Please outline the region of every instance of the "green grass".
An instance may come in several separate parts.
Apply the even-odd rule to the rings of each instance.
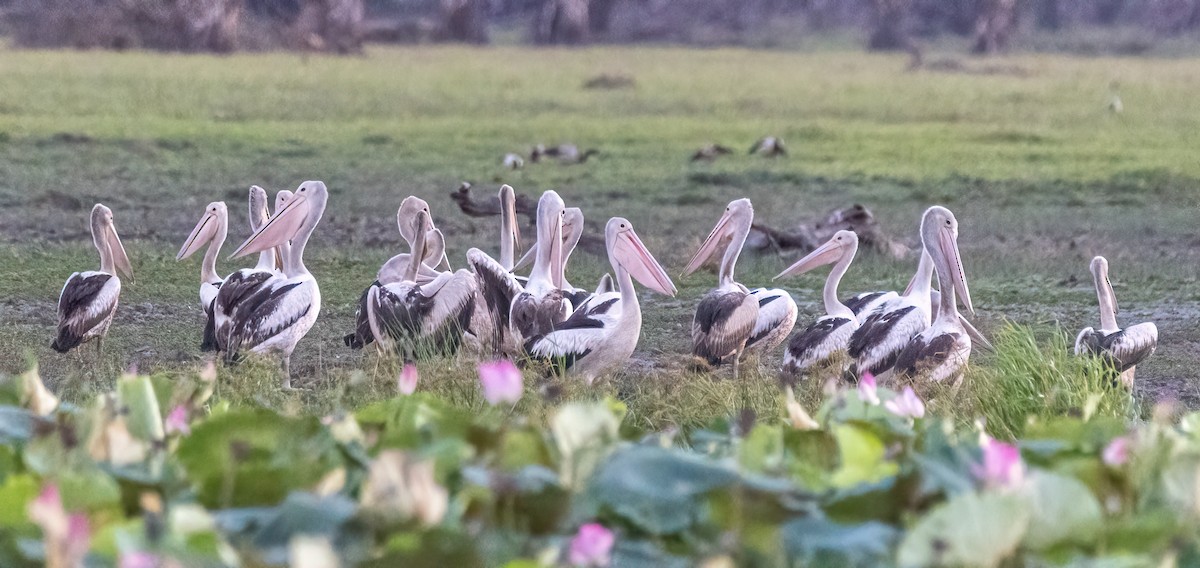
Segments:
[[[170,374],[195,372],[201,319],[196,302],[198,260],[177,264],[172,258],[206,202],[224,198],[232,211],[229,252],[245,235],[242,200],[250,183],[277,190],[320,178],[331,187],[330,207],[308,251],[324,297],[321,319],[300,346],[292,368],[314,391],[290,396],[274,390],[274,362],[261,362],[222,371],[222,397],[321,413],[390,394],[396,369],[341,346],[358,295],[384,260],[399,250],[393,212],[406,194],[428,198],[456,268],[470,245],[492,249],[493,223],[463,218],[445,195],[466,179],[484,196],[504,181],[531,195],[555,188],[598,228],[611,214],[628,217],[659,260],[675,276],[730,199],[751,197],[760,222],[783,227],[821,215],[829,208],[861,201],[874,211],[885,231],[914,246],[919,212],[934,202],[952,207],[962,223],[961,248],[982,327],[993,330],[1004,319],[1071,334],[1097,317],[1086,264],[1095,253],[1108,256],[1124,322],[1158,319],[1161,349],[1139,372],[1147,398],[1180,397],[1195,404],[1193,341],[1200,296],[1194,240],[1200,116],[1193,111],[1200,73],[1195,60],[1030,56],[964,61],[970,68],[1009,70],[1008,74],[906,72],[904,56],[651,48],[556,49],[419,47],[373,50],[356,59],[251,53],[222,57],[129,53],[5,51],[0,63],[0,303],[0,372],[17,373],[36,357],[48,382],[75,399],[96,391],[127,365]],[[566,382],[564,397],[615,395],[630,402],[630,419],[646,427],[701,424],[746,403],[765,416],[777,414],[773,353],[739,383],[685,372],[686,330],[696,300],[715,280],[703,273],[680,280],[675,300],[644,294],[644,328],[634,366],[591,390]],[[49,348],[55,298],[67,275],[97,262],[86,235],[86,208],[96,200],[112,206],[138,278],[127,286],[104,356],[52,354]],[[560,140],[601,149],[599,158],[582,166],[534,165],[513,173],[499,167],[502,154]],[[915,263],[863,254],[843,281],[843,292],[903,287]],[[773,161],[738,154],[709,165],[688,165],[689,152],[711,140],[742,150],[764,133],[785,137],[792,155]],[[470,406],[480,404],[464,362],[436,361],[421,366],[426,386]],[[822,272],[776,283],[790,290],[801,305],[801,326],[817,315]],[[738,266],[741,282],[765,286],[792,256],[745,256]],[[601,258],[575,254],[569,273],[577,285],[593,281],[606,268]],[[584,90],[582,83],[600,73],[622,73],[637,81],[632,89]],[[1108,84],[1118,79],[1126,112],[1107,112]],[[977,381],[992,380],[989,358],[978,357]],[[222,259],[219,271],[237,267]]]

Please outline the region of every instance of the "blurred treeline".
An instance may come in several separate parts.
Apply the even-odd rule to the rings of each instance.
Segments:
[[[662,42],[695,45],[748,45],[758,47],[784,47],[803,44],[805,38],[836,36],[853,38],[870,50],[908,50],[918,57],[922,46],[949,38],[962,38],[962,45],[976,53],[995,53],[1029,38],[1043,38],[1068,37],[1063,50],[1139,54],[1170,38],[1196,36],[1200,25],[1200,0],[0,0],[1,28],[17,46],[208,51],[296,49],[357,53],[366,41],[404,43],[437,42],[489,43],[496,40],[551,44]]]

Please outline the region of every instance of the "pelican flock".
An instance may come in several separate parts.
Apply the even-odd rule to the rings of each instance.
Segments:
[[[373,343],[381,356],[398,356],[407,361],[438,357],[510,358],[520,362],[543,361],[548,371],[591,382],[625,368],[641,338],[643,312],[637,286],[673,298],[679,291],[626,217],[611,217],[603,230],[610,269],[595,286],[575,287],[566,276],[567,261],[586,231],[583,210],[568,206],[556,191],[544,191],[537,206],[536,239],[523,254],[512,186],[499,188],[498,260],[477,247],[467,250],[465,268],[452,269],[443,231],[436,226],[428,202],[413,195],[402,200],[394,221],[407,249],[386,260],[358,299],[354,331],[342,337],[348,347],[360,349]],[[712,260],[717,264],[717,286],[698,298],[690,327],[691,353],[702,371],[730,363],[735,380],[742,357],[769,354],[786,341],[779,373],[786,380],[823,376],[854,381],[870,373],[882,380],[957,382],[963,379],[973,347],[991,345],[958,309],[975,314],[959,247],[959,221],[948,208],[933,205],[920,216],[920,260],[904,291],[870,291],[840,300],[839,287],[858,253],[859,236],[844,229],[774,277],[796,276],[832,264],[821,291],[821,309],[807,325],[793,334],[799,311],[790,293],[784,289],[747,286],[734,278],[736,265],[755,218],[750,199],[734,199],[682,271],[684,278]],[[205,318],[200,351],[218,351],[228,364],[250,353],[280,356],[282,389],[293,389],[291,357],[320,315],[322,294],[316,278],[304,263],[304,253],[328,205],[329,191],[322,181],[305,181],[294,191],[278,191],[272,215],[264,188],[251,186],[248,196],[250,234],[229,258],[258,254],[257,264],[222,276],[216,265],[230,229],[228,208],[222,200],[208,203],[175,257],[182,262],[204,249],[199,275],[199,301]],[[92,339],[99,347],[113,320],[122,284],[118,275],[132,278],[131,264],[116,231],[111,209],[96,203],[90,218],[91,237],[100,257],[100,270],[72,273],[59,295],[57,333],[50,347],[65,353]],[[1103,358],[1126,387],[1132,387],[1136,366],[1156,351],[1158,330],[1151,322],[1120,328],[1107,259],[1097,256],[1090,265],[1100,310],[1100,328],[1085,327],[1076,338],[1075,353]],[[531,263],[527,277],[515,274]]]

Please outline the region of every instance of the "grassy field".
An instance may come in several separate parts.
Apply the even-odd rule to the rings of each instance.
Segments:
[[[372,49],[360,59],[261,54],[222,57],[78,52],[4,52],[0,62],[0,273],[0,373],[21,372],[36,358],[48,383],[71,400],[109,386],[117,371],[135,363],[143,370],[185,374],[198,367],[202,316],[197,305],[198,259],[176,264],[173,257],[207,201],[226,199],[232,211],[229,252],[246,234],[243,202],[249,184],[289,190],[305,179],[322,179],[331,189],[330,207],[308,250],[325,299],[320,320],[300,346],[292,368],[313,390],[298,396],[276,392],[273,361],[222,370],[221,397],[319,413],[393,393],[394,363],[346,349],[340,339],[352,324],[353,304],[382,261],[399,251],[393,211],[409,193],[428,199],[458,268],[468,246],[494,247],[493,223],[463,217],[446,195],[466,179],[484,196],[504,181],[533,196],[552,188],[586,212],[596,234],[609,215],[627,216],[661,262],[676,276],[730,199],[750,197],[760,222],[783,227],[857,201],[871,207],[887,232],[914,246],[919,212],[935,202],[953,208],[961,223],[961,245],[981,328],[994,332],[1007,320],[1031,325],[1043,337],[1097,323],[1097,310],[1086,263],[1096,253],[1109,257],[1123,324],[1152,320],[1160,325],[1160,351],[1139,369],[1139,397],[1146,402],[1169,397],[1200,404],[1194,369],[1200,360],[1197,204],[1200,68],[1195,61],[1027,56],[961,62],[959,72],[906,71],[904,56],[646,48],[558,50],[436,48]],[[702,273],[681,280],[677,299],[647,295],[640,348],[628,371],[595,388],[631,400],[631,417],[646,427],[703,421],[743,405],[775,409],[777,352],[742,384],[686,373],[687,329],[695,302],[716,280]],[[97,264],[87,233],[87,209],[97,200],[111,206],[135,269],[103,355],[57,355],[49,349],[58,291],[68,274]],[[916,262],[861,255],[843,283],[843,292],[903,287]],[[564,141],[600,149],[600,157],[583,165],[532,164],[514,173],[500,168],[502,154]],[[785,137],[792,155],[776,161],[736,154],[710,165],[689,165],[689,152],[710,140],[743,149],[764,133]],[[459,360],[422,364],[426,385],[468,405],[482,404]],[[801,325],[817,314],[823,272],[783,282],[801,305]],[[793,257],[743,257],[738,280],[762,286]],[[574,255],[569,275],[576,284],[592,281],[605,268],[598,256]],[[603,73],[631,76],[634,88],[590,91],[583,82]],[[1108,112],[1109,84],[1118,82],[1125,112]],[[567,384],[566,396],[591,396],[580,385]],[[996,381],[997,373],[979,372],[972,379]],[[986,372],[992,363],[981,355],[972,360]],[[219,272],[238,267],[222,260]]]

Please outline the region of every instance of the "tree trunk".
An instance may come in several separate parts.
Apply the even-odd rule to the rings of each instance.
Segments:
[[[1009,39],[1015,29],[1016,21],[1016,0],[985,0],[982,4],[976,27],[976,34],[975,43],[972,52],[982,54],[992,54],[997,53],[1006,47]]]
[[[536,43],[543,44],[581,44],[587,42],[589,35],[589,0],[546,0],[536,16],[534,38]]]
[[[483,44],[488,43],[488,38],[486,10],[486,0],[441,0],[442,27],[438,35],[440,40]]]
[[[873,28],[868,40],[868,49],[874,51],[908,50],[912,42],[908,34],[907,21],[907,16],[912,4],[912,0],[872,0],[873,12]]]
[[[592,0],[589,2],[588,15],[588,21],[589,33],[594,37],[603,37],[607,35],[610,29],[612,13],[620,0]]]

